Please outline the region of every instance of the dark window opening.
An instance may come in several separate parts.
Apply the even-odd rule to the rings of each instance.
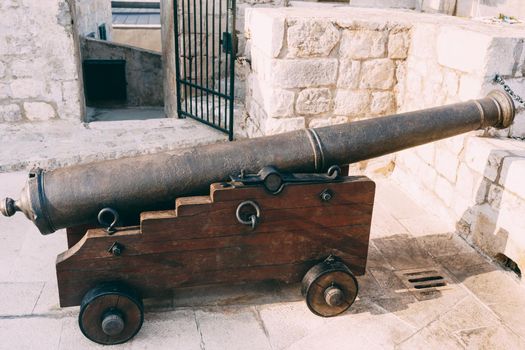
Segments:
[[[126,103],[127,98],[126,87],[125,60],[91,60],[83,60],[84,83],[86,102],[88,106],[98,107],[122,105]]]
[[[106,25],[104,22],[103,24],[99,25],[98,29],[99,33],[99,39],[102,40],[107,40],[107,36]]]

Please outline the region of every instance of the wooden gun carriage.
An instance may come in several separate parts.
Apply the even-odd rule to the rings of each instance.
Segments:
[[[296,182],[286,182],[286,177],[275,170],[267,172],[266,176],[284,180],[278,191],[268,189],[265,183],[243,183],[241,178],[210,185],[210,195],[178,198],[173,210],[146,212],[141,214],[139,226],[123,227],[110,234],[106,229],[68,228],[68,250],[57,257],[56,267],[61,306],[81,305],[79,323],[84,335],[98,343],[114,344],[126,341],[140,329],[143,311],[140,297],[156,297],[170,294],[174,288],[181,287],[258,282],[266,280],[276,280],[288,283],[303,281],[302,289],[309,308],[320,316],[333,316],[345,311],[353,302],[357,294],[357,282],[354,275],[362,275],[365,271],[375,187],[374,183],[366,177],[339,176],[337,168],[331,176],[315,174],[292,175]]]

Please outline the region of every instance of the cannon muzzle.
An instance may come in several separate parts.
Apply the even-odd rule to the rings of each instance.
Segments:
[[[514,120],[515,108],[510,95],[499,91],[494,91],[484,98],[441,107],[314,129],[299,130],[283,134],[229,143],[190,148],[177,152],[170,152],[62,168],[47,172],[40,170],[32,171],[19,200],[6,199],[0,202],[0,212],[6,216],[12,216],[16,211],[20,211],[33,221],[43,234],[51,233],[59,229],[96,221],[98,213],[105,208],[112,208],[118,213],[124,224],[131,225],[138,222],[142,211],[173,209],[175,199],[181,196],[205,194],[212,182],[224,181],[241,171],[256,172],[263,167],[271,165],[282,171],[299,172],[324,172],[332,165],[344,165],[379,156],[486,127],[508,128]]]

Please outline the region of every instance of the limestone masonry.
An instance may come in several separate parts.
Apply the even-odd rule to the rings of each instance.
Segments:
[[[520,95],[525,96],[525,26],[497,26],[446,16],[373,9],[330,8],[250,9],[247,14],[246,29],[251,65],[246,92],[246,131],[249,136],[267,135],[308,127],[317,127],[453,103],[483,96],[489,91],[500,87],[492,82],[497,73]],[[490,256],[497,258],[499,253],[509,257],[525,269],[525,240],[523,235],[525,224],[525,185],[517,180],[525,167],[525,143],[519,139],[525,138],[525,112],[519,107],[515,124],[506,130],[486,130],[438,142],[353,166],[352,171],[387,174],[393,170],[393,178],[425,206],[457,223],[459,233]]]

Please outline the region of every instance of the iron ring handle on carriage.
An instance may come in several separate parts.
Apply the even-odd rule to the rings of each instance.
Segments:
[[[261,215],[261,211],[260,208],[256,202],[249,200],[241,202],[237,207],[236,212],[236,217],[239,223],[251,226],[252,230],[255,229],[256,226]],[[241,209],[246,206],[250,206],[254,208],[255,210],[255,214],[251,214],[248,219],[248,220],[243,219],[241,216]]]
[[[99,224],[106,228],[107,233],[111,235],[117,231],[116,226],[119,220],[119,215],[117,211],[111,208],[105,207],[107,208],[104,208],[99,212],[97,217]],[[107,215],[112,216],[113,219],[109,221],[106,220],[105,216],[109,216]]]

